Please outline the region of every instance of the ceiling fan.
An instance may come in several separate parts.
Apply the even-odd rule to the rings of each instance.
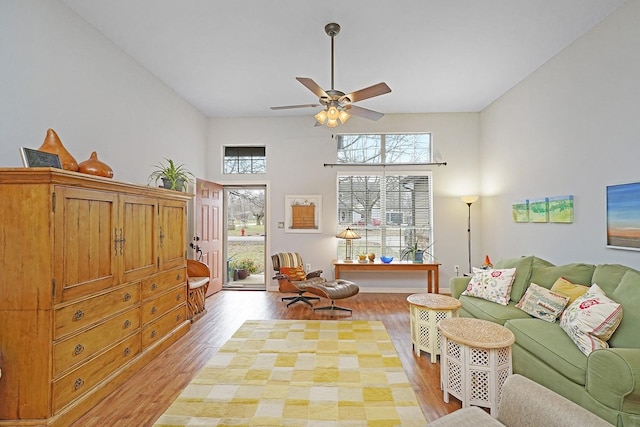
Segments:
[[[343,124],[353,115],[372,120],[379,120],[385,114],[353,105],[353,103],[391,92],[391,90],[386,83],[382,82],[347,94],[341,91],[334,89],[334,37],[340,32],[340,25],[336,23],[330,23],[325,26],[325,32],[331,39],[331,89],[326,91],[310,78],[304,77],[295,77],[298,81],[319,97],[319,104],[307,104],[283,106],[271,107],[272,110],[276,110],[304,108],[323,106],[326,107],[315,116],[317,123],[315,126],[325,124],[329,127],[334,127],[338,125],[338,120]]]

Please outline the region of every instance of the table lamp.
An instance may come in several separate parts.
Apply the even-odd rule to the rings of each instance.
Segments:
[[[340,233],[335,237],[347,240],[346,241],[346,257],[344,262],[353,262],[351,259],[352,250],[351,241],[353,239],[360,239],[361,237],[355,232],[348,227]]]

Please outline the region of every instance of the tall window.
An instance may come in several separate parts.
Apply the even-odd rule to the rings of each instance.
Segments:
[[[264,146],[226,146],[224,149],[224,159],[223,174],[257,174],[266,172],[266,155]]]
[[[432,243],[432,176],[430,171],[403,171],[377,170],[373,165],[378,164],[429,163],[431,158],[431,141],[430,134],[383,134],[379,135],[338,135],[338,163],[372,163],[372,170],[355,174],[339,172],[337,177],[338,213],[338,233],[348,226],[360,235],[362,239],[352,240],[353,254],[373,252],[378,256],[389,255],[399,260],[403,249],[408,245],[417,244],[419,248],[428,248]],[[339,240],[338,257],[344,259],[345,249],[345,240]]]

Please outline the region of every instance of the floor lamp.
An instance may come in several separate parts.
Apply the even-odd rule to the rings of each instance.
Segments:
[[[461,200],[468,205],[468,219],[467,223],[468,227],[467,226],[468,240],[468,269],[469,273],[472,273],[471,252],[471,206],[474,202],[478,200],[479,196],[472,195],[474,196],[461,196]]]
[[[361,237],[355,232],[348,227],[336,236],[337,237],[346,240],[346,256],[344,262],[352,262],[351,257],[352,248],[351,245],[351,239],[360,239]]]

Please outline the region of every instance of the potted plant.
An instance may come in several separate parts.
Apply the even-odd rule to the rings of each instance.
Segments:
[[[248,258],[244,258],[231,261],[230,266],[234,273],[234,280],[243,280],[252,273],[255,273],[259,271],[259,265],[253,260]]]
[[[156,169],[149,175],[149,182],[153,181],[157,184],[161,180],[163,184],[161,187],[178,191],[184,191],[188,182],[192,182],[194,176],[191,172],[187,170],[183,164],[176,165],[172,159],[165,158],[167,164],[160,164],[156,165]]]
[[[422,249],[417,242],[414,243],[407,243],[406,247],[402,250],[401,255],[401,259],[411,259],[415,263],[422,263],[424,258],[424,254],[427,253],[430,257],[434,256],[427,251],[436,243],[434,242],[427,246]]]

